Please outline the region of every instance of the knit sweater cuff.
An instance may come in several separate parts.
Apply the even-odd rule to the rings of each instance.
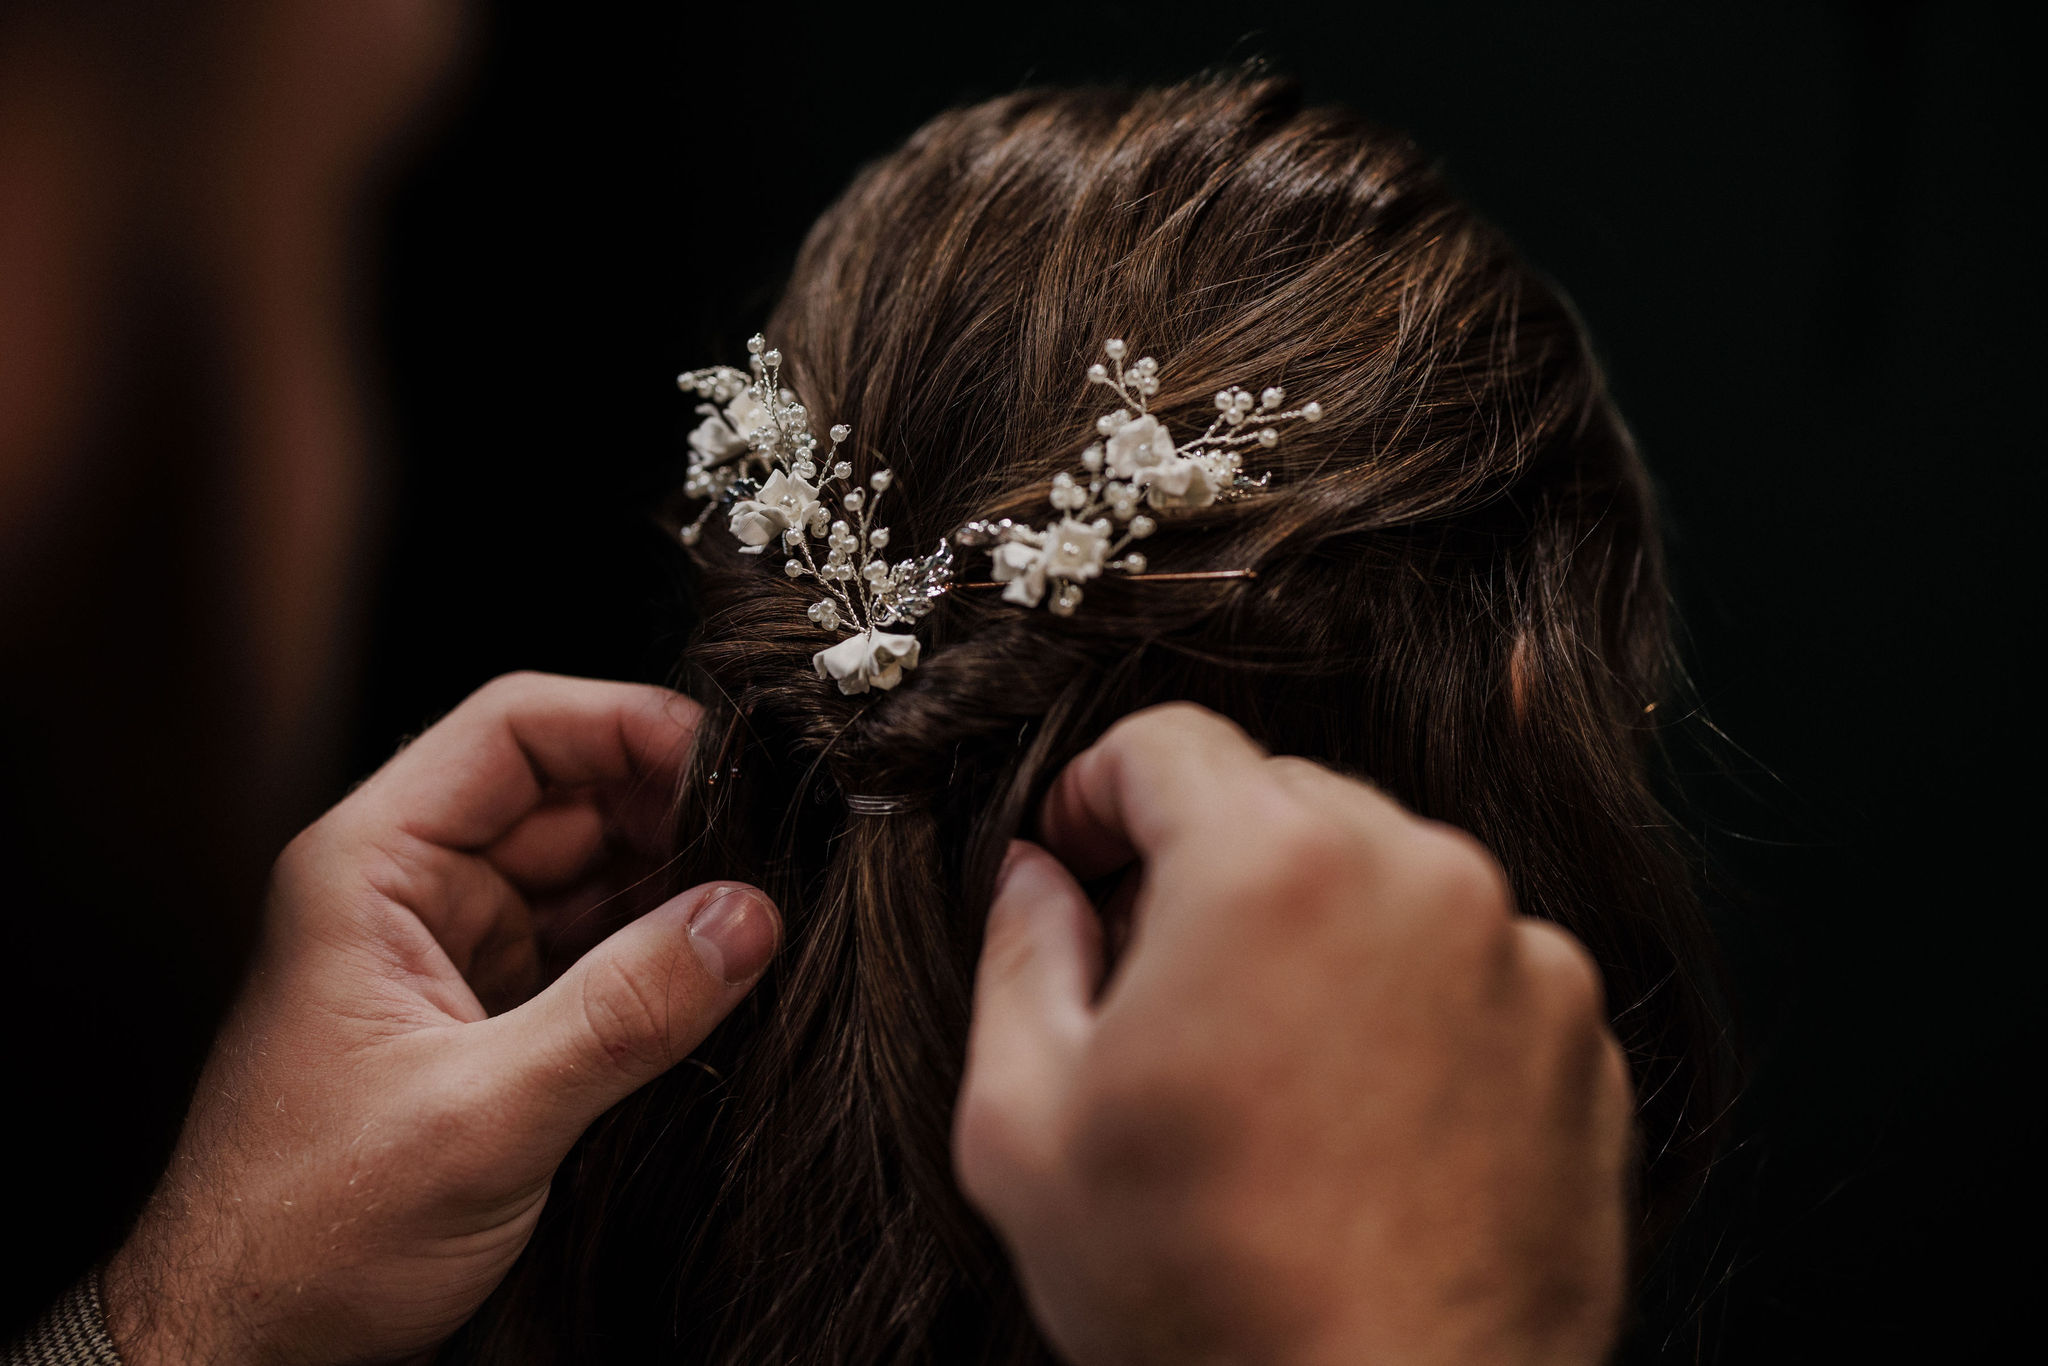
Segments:
[[[94,1269],[65,1292],[24,1335],[8,1345],[0,1366],[122,1366],[122,1359],[108,1334],[100,1293],[99,1272]]]

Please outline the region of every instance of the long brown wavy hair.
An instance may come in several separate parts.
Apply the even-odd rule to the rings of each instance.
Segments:
[[[1367,776],[1419,812],[1468,828],[1502,860],[1523,910],[1567,925],[1597,956],[1640,1099],[1642,1263],[1697,1195],[1714,1152],[1724,1084],[1708,946],[1685,846],[1654,789],[1658,705],[1673,675],[1654,511],[1645,473],[1569,304],[1447,189],[1415,147],[1252,72],[1157,90],[1031,90],[940,116],[864,174],[814,227],[766,331],[809,410],[852,427],[858,479],[880,461],[896,470],[895,547],[926,547],[971,517],[1042,516],[1048,480],[1074,463],[1105,403],[1081,373],[1112,335],[1163,365],[1155,413],[1197,424],[1222,386],[1278,384],[1329,414],[1258,456],[1273,490],[1211,511],[1167,514],[1147,548],[1155,570],[1256,568],[1253,582],[1094,582],[1072,618],[956,591],[920,627],[926,659],[896,691],[848,698],[812,675],[810,654],[833,640],[806,619],[811,593],[712,530],[692,553],[701,615],[682,685],[709,708],[681,805],[677,886],[723,876],[760,883],[783,907],[788,944],[755,994],[694,1058],[598,1123],[565,1165],[529,1254],[446,1359],[477,1362],[1014,1363],[1049,1361],[997,1245],[955,1188],[947,1146],[981,930],[998,861],[1055,772],[1120,715],[1165,699],[1192,699],[1234,718],[1266,746]],[[895,815],[850,813],[845,794],[916,796]]]

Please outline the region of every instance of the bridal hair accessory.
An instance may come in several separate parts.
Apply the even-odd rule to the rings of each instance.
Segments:
[[[742,554],[759,554],[778,544],[787,554],[782,567],[788,578],[813,581],[825,594],[808,609],[811,620],[825,630],[851,632],[841,643],[812,655],[817,677],[834,679],[843,694],[893,689],[920,660],[916,637],[884,628],[912,624],[929,612],[951,577],[952,551],[943,540],[932,555],[887,563],[888,528],[876,524],[876,512],[894,477],[886,467],[871,473],[866,491],[852,482],[853,466],[837,456],[851,432],[843,423],[829,429],[830,446],[820,456],[805,407],[780,382],[781,355],[757,335],[749,340],[750,373],[723,366],[679,375],[678,386],[708,401],[698,406],[705,419],[688,437],[692,457],[683,492],[707,503],[696,519],[680,531],[684,544],[695,544],[712,514],[724,507]],[[833,501],[845,515],[834,517]]]
[[[1038,529],[1007,520],[970,522],[954,534],[956,544],[989,547],[994,582],[1004,585],[1004,600],[1037,607],[1051,586],[1050,611],[1069,616],[1083,599],[1082,583],[1110,570],[1146,578],[1249,577],[1250,571],[1220,571],[1198,574],[1146,575],[1147,557],[1129,546],[1155,533],[1157,521],[1140,510],[1141,503],[1155,509],[1201,508],[1266,487],[1268,476],[1249,477],[1243,470],[1241,449],[1254,445],[1270,450],[1279,443],[1278,425],[1295,420],[1314,422],[1323,415],[1319,402],[1282,412],[1284,389],[1267,386],[1258,397],[1236,385],[1215,394],[1217,414],[1203,434],[1179,446],[1146,403],[1160,389],[1158,362],[1146,355],[1125,366],[1126,342],[1114,338],[1103,343],[1109,363],[1088,366],[1088,381],[1110,388],[1126,405],[1097,419],[1098,441],[1082,452],[1080,473],[1062,472],[1054,478],[1049,499],[1061,518]]]
[[[1253,577],[1252,569],[1147,574],[1145,555],[1128,547],[1154,533],[1158,523],[1145,511],[1205,507],[1266,487],[1267,478],[1244,473],[1242,450],[1277,445],[1279,424],[1320,419],[1319,403],[1283,412],[1284,391],[1275,385],[1257,396],[1236,385],[1215,395],[1217,415],[1203,434],[1179,445],[1146,404],[1159,390],[1159,365],[1149,356],[1125,366],[1126,343],[1112,338],[1103,345],[1110,364],[1089,365],[1087,379],[1112,389],[1125,405],[1097,420],[1100,439],[1082,452],[1080,473],[1062,472],[1051,482],[1050,503],[1061,516],[1039,529],[1007,519],[969,522],[927,555],[888,563],[889,532],[875,517],[894,476],[885,466],[872,472],[863,491],[838,451],[852,433],[843,423],[832,427],[822,456],[806,410],[780,381],[781,355],[757,335],[749,341],[749,370],[721,366],[681,374],[677,385],[700,398],[702,421],[689,435],[690,458],[683,492],[705,506],[679,533],[686,546],[698,543],[708,520],[722,509],[742,554],[762,554],[779,545],[787,577],[815,582],[825,594],[808,609],[813,623],[848,637],[812,656],[813,669],[847,695],[893,689],[920,660],[916,636],[884,628],[915,625],[947,590],[1001,587],[1004,600],[1034,608],[1044,601],[1056,615],[1070,615],[1083,599],[1081,584],[1111,570],[1139,580],[1172,581]],[[989,548],[993,578],[981,583],[954,583],[952,545]]]

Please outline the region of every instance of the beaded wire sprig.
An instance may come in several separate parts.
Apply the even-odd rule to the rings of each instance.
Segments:
[[[888,563],[889,530],[875,516],[894,476],[886,466],[872,471],[865,490],[853,484],[853,466],[838,455],[851,430],[835,424],[821,457],[807,410],[781,382],[781,354],[753,337],[748,371],[722,366],[681,374],[678,386],[700,398],[684,492],[705,506],[680,532],[684,544],[697,544],[710,517],[723,509],[743,554],[762,554],[779,545],[786,576],[814,581],[825,593],[808,610],[814,624],[847,637],[811,657],[816,674],[848,694],[893,689],[920,660],[917,638],[883,628],[919,622],[949,588],[1002,588],[1004,600],[1034,608],[1045,601],[1054,614],[1071,615],[1083,598],[1081,584],[1111,570],[1145,580],[1245,578],[1251,569],[1148,573],[1145,555],[1129,547],[1157,531],[1151,510],[1201,508],[1266,487],[1268,476],[1244,473],[1243,450],[1277,446],[1280,424],[1321,418],[1318,402],[1283,411],[1284,391],[1276,385],[1255,395],[1236,385],[1215,395],[1217,415],[1201,435],[1179,445],[1147,405],[1160,389],[1158,363],[1148,355],[1125,366],[1126,342],[1112,338],[1103,345],[1110,364],[1090,364],[1087,379],[1111,389],[1125,405],[1097,420],[1099,439],[1081,454],[1081,472],[1056,474],[1048,496],[1059,518],[1040,528],[1005,520],[969,522],[927,555]],[[993,579],[985,583],[954,583],[952,545],[989,548]]]
[[[1147,557],[1129,546],[1155,533],[1157,521],[1139,509],[1201,508],[1266,487],[1267,476],[1250,477],[1243,472],[1242,449],[1254,445],[1269,449],[1279,443],[1278,425],[1295,420],[1314,422],[1323,414],[1318,402],[1283,412],[1284,390],[1272,385],[1257,396],[1236,385],[1215,394],[1217,415],[1203,434],[1179,446],[1146,404],[1160,389],[1158,362],[1146,355],[1125,366],[1126,342],[1114,338],[1103,343],[1108,362],[1089,365],[1087,379],[1111,389],[1126,405],[1097,419],[1098,440],[1082,452],[1080,473],[1062,472],[1054,477],[1049,500],[1061,517],[1039,529],[1008,520],[970,522],[953,534],[956,544],[989,548],[993,582],[1004,586],[1004,600],[1035,608],[1051,590],[1049,611],[1069,616],[1083,601],[1082,584],[1107,570],[1148,577],[1194,577],[1146,575]],[[1243,576],[1247,571],[1222,571],[1201,577]]]
[[[685,544],[696,544],[708,519],[723,507],[743,554],[761,554],[778,544],[787,554],[782,571],[791,579],[810,579],[826,593],[809,608],[810,619],[826,631],[848,631],[846,640],[812,655],[815,672],[849,694],[894,688],[919,661],[920,643],[910,634],[886,632],[885,626],[913,624],[928,613],[951,578],[952,550],[944,541],[933,554],[889,564],[884,556],[891,534],[875,517],[894,476],[885,466],[870,473],[866,491],[854,484],[852,464],[837,457],[851,430],[842,423],[829,429],[830,445],[820,457],[807,410],[780,381],[781,355],[757,335],[749,341],[750,373],[722,366],[679,375],[678,386],[708,401],[697,408],[705,418],[689,436],[691,457],[683,491],[707,504],[680,533]],[[836,518],[828,504],[835,502],[845,515]]]

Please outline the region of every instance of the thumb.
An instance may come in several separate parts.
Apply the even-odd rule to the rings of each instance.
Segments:
[[[498,1077],[530,1109],[522,1118],[530,1138],[560,1157],[597,1116],[686,1057],[751,989],[780,943],[781,919],[770,898],[752,887],[710,883],[685,892],[611,934],[536,997],[487,1023],[497,1037],[489,1044]]]
[[[1016,840],[1010,847],[991,907],[976,983],[966,1073],[956,1114],[955,1161],[964,1190],[986,1211],[999,1214],[1005,1192],[1014,1182],[1016,1159],[1026,1157],[1044,1133],[1066,1089],[1074,1059],[1094,1026],[1093,997],[1102,973],[1102,926],[1085,892],[1059,860],[1035,844]]]

